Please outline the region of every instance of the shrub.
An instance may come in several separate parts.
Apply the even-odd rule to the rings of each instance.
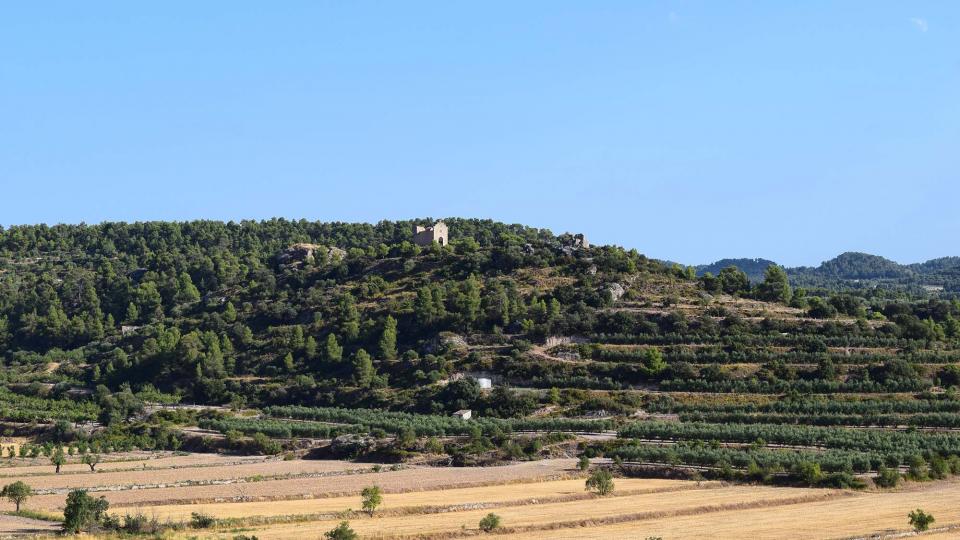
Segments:
[[[104,497],[96,498],[90,496],[86,490],[74,490],[69,493],[66,502],[63,526],[65,532],[78,533],[100,522],[103,516],[109,507],[109,504]]]
[[[910,512],[908,516],[909,518],[909,524],[918,532],[922,532],[928,530],[930,525],[936,521],[932,514],[925,513],[923,510],[919,508]]]
[[[592,490],[602,496],[610,494],[614,489],[613,475],[608,470],[604,469],[598,469],[592,473],[586,481],[586,490]]]
[[[277,442],[272,440],[266,435],[262,433],[255,433],[253,437],[253,445],[256,452],[266,455],[276,455],[281,453],[282,449],[281,445]]]
[[[482,531],[486,532],[490,532],[500,527],[501,521],[501,517],[494,513],[488,513],[485,517],[481,519],[479,523],[479,527]]]
[[[217,522],[216,518],[206,514],[195,512],[191,514],[191,519],[190,524],[193,529],[207,529],[213,527]]]
[[[927,469],[927,463],[920,455],[914,455],[909,458],[909,467],[906,475],[910,480],[917,481],[924,481],[929,479]]]
[[[359,536],[349,527],[349,523],[346,521],[342,521],[336,528],[324,533],[324,538],[328,540],[358,540]]]
[[[823,474],[819,463],[803,462],[796,466],[795,470],[795,474],[801,481],[810,486],[816,486],[823,478]]]
[[[944,479],[949,475],[950,471],[947,460],[940,456],[935,454],[930,458],[929,467],[929,477],[936,479]]]
[[[894,468],[889,468],[882,465],[878,469],[878,474],[874,481],[877,487],[886,488],[894,488],[899,484],[900,478],[899,472]]]
[[[590,460],[586,455],[581,456],[578,462],[578,466],[579,470],[584,472],[588,470],[590,465]]]
[[[156,517],[149,518],[142,513],[138,513],[137,515],[125,515],[122,529],[125,532],[133,534],[157,534],[162,528]]]

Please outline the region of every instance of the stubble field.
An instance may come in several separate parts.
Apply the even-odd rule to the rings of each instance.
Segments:
[[[194,512],[222,520],[216,528],[168,533],[171,537],[230,538],[242,533],[266,540],[318,538],[344,520],[363,538],[441,539],[476,536],[480,519],[491,511],[503,518],[499,538],[606,539],[660,537],[667,539],[742,538],[761,539],[795,538],[810,539],[848,538],[871,535],[881,538],[908,531],[906,513],[919,507],[936,515],[938,528],[960,523],[960,481],[910,485],[893,492],[856,492],[839,490],[784,488],[656,479],[616,479],[616,491],[605,498],[585,492],[583,479],[572,460],[549,460],[483,468],[444,468],[410,467],[396,470],[363,463],[245,458],[209,455],[138,454],[101,464],[93,474],[84,465],[69,465],[57,476],[49,465],[15,460],[0,469],[3,482],[24,481],[41,493],[30,499],[26,508],[54,513],[62,511],[66,490],[82,487],[107,498],[115,515],[142,514],[167,522],[188,522]],[[44,535],[53,532],[56,524],[6,516],[0,518],[0,535]],[[384,503],[372,517],[361,512],[360,490],[374,484],[384,489]],[[931,532],[945,539],[958,532],[951,529]],[[10,503],[2,502],[1,510],[12,510]]]

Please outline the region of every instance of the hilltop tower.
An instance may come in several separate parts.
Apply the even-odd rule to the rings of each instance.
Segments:
[[[435,242],[442,246],[448,245],[448,229],[445,223],[441,220],[436,222],[433,226],[427,227],[416,225],[413,226],[413,241],[416,245],[425,247],[431,245]]]

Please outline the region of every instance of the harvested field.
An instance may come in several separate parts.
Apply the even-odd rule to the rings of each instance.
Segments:
[[[133,489],[137,485],[156,484],[153,480],[160,471],[151,471],[147,476],[141,471],[119,472],[117,490],[102,493],[114,508],[163,504],[192,504],[199,503],[313,498],[356,494],[369,485],[377,484],[387,493],[418,491],[432,489],[479,486],[513,482],[552,479],[568,475],[574,470],[575,460],[560,459],[521,463],[500,467],[464,468],[414,468],[395,471],[258,481],[242,483],[218,484],[142,489]],[[266,462],[263,466],[302,467],[314,466],[334,471],[340,470],[369,469],[371,465],[333,461]],[[30,508],[54,511],[62,510],[65,494],[37,495],[30,500]],[[76,479],[95,478],[115,473],[98,473],[94,475],[65,475],[53,478],[67,487],[77,487]],[[185,472],[195,475],[201,471],[217,471],[220,476],[236,479],[236,466],[191,469]],[[0,505],[0,510],[8,510],[13,507],[4,500]],[[28,478],[31,485],[47,477]]]
[[[362,538],[435,540],[474,536],[480,519],[491,511],[501,516],[503,529],[497,538],[569,540],[629,539],[661,536],[668,539],[748,538],[752,540],[793,539],[846,539],[877,534],[877,538],[908,532],[907,513],[918,506],[938,518],[930,538],[958,538],[960,480],[908,485],[899,491],[879,492],[786,488],[658,479],[617,478],[615,494],[602,498],[587,493],[572,460],[551,460],[482,468],[420,468],[355,474],[350,471],[371,470],[372,464],[331,461],[290,461],[210,455],[168,456],[109,464],[134,469],[54,475],[48,466],[43,474],[21,476],[36,489],[79,487],[83,485],[141,487],[105,493],[114,514],[140,513],[167,521],[188,521],[194,511],[230,521],[221,529],[212,529],[205,537],[230,537],[237,527],[264,540],[318,538],[345,518]],[[4,515],[0,519],[0,536],[51,534],[58,524]],[[297,477],[241,483],[152,488],[142,486],[185,479],[218,481],[272,474],[328,474],[332,476]],[[385,491],[383,504],[374,517],[351,511],[361,508],[360,489],[377,484]],[[26,504],[29,509],[55,511],[62,508],[64,493],[37,495]],[[33,470],[29,466],[4,469],[6,483],[15,479],[10,473]],[[195,537],[198,531],[186,529],[171,536]],[[12,509],[5,500],[0,509]],[[146,472],[135,467],[149,464]]]
[[[824,501],[782,505],[773,507],[715,512],[696,515],[659,518],[607,526],[589,527],[551,532],[551,539],[586,540],[642,538],[648,536],[661,536],[672,539],[750,538],[754,540],[795,539],[834,539],[908,532],[907,514],[918,506],[937,517],[936,527],[960,523],[960,509],[954,504],[960,494],[960,482],[945,482],[893,492],[850,493],[850,496]],[[542,533],[526,533],[508,537],[526,540],[543,538]],[[958,538],[960,532],[955,530],[933,535],[938,538]]]
[[[815,499],[843,497],[845,493],[825,490],[786,489],[736,486],[711,489],[706,488],[673,492],[596,498],[586,501],[524,505],[497,509],[496,513],[501,516],[505,527],[531,528],[541,532],[569,524],[585,521],[597,522],[656,509],[661,510],[698,512],[704,508],[720,505],[772,504],[776,502],[811,498]],[[353,520],[350,526],[364,538],[384,536],[446,535],[465,530],[477,531],[477,523],[491,510],[482,509],[422,515],[407,515]],[[254,528],[254,535],[264,539],[283,539],[316,538],[336,526],[339,520],[329,520]]]
[[[300,461],[260,460],[252,461],[237,460],[213,465],[157,468],[144,461],[139,469],[134,463],[130,469],[92,473],[89,469],[73,474],[54,474],[53,466],[47,466],[45,476],[4,476],[4,482],[25,481],[36,490],[115,487],[128,486],[159,486],[172,484],[216,482],[263,477],[268,478],[287,475],[316,475],[336,473],[370,471],[374,465],[335,461]]]
[[[248,463],[257,463],[276,460],[276,458],[241,456],[227,456],[215,454],[190,454],[176,455],[170,452],[130,452],[117,454],[106,454],[101,456],[102,462],[95,467],[98,472],[125,470],[145,470],[175,468],[202,467]],[[54,474],[54,469],[48,458],[24,459],[18,459],[0,462],[0,478],[6,479],[11,477]],[[80,456],[71,456],[62,468],[62,473],[90,473],[89,467],[80,462]]]
[[[426,491],[397,494],[385,498],[382,511],[440,508],[473,505],[528,504],[532,501],[546,502],[551,499],[588,498],[589,494],[584,491],[584,479],[574,479],[543,482],[442,490],[442,498],[437,491]],[[180,521],[189,520],[191,513],[198,512],[220,518],[247,518],[255,516],[281,516],[332,513],[361,508],[361,498],[357,496],[346,496],[291,501],[184,505],[165,505],[136,508],[147,515],[157,517],[163,520]],[[617,484],[619,490],[627,492],[663,492],[696,488],[692,483],[679,480],[639,479],[621,479]],[[718,482],[709,484],[718,487]]]

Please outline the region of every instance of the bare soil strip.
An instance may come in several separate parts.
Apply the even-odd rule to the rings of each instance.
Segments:
[[[56,534],[60,529],[60,524],[54,522],[38,520],[18,516],[4,515],[0,515],[0,537],[23,536],[50,535]]]

